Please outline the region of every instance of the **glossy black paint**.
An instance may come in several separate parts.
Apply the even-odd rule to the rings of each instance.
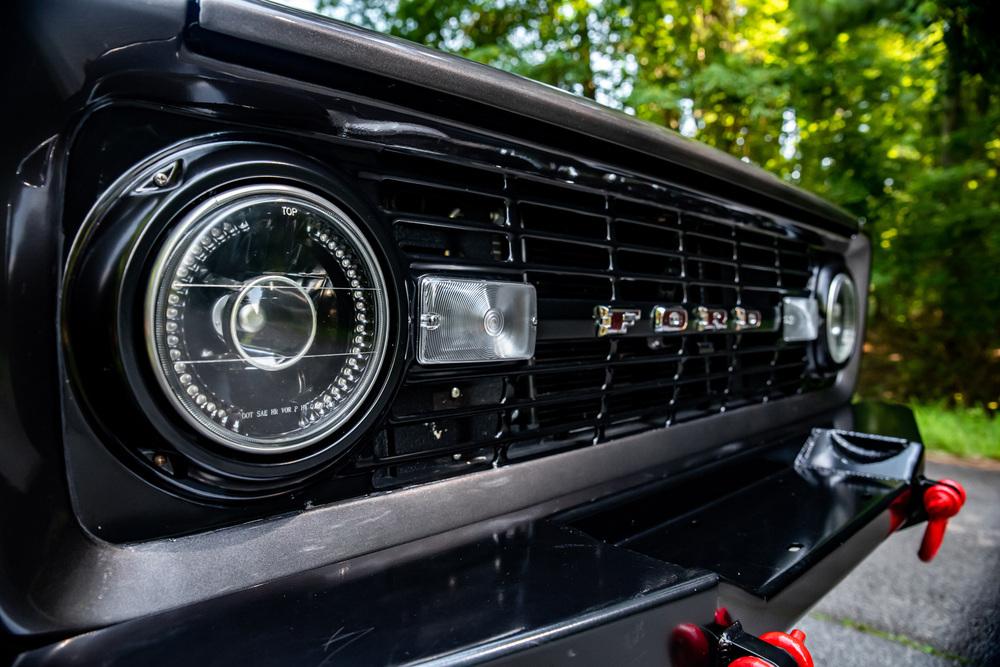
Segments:
[[[386,562],[385,555],[356,559],[182,609],[92,632],[23,656],[16,665],[102,664],[107,665],[241,664],[268,665],[311,664],[381,665],[428,661],[437,665],[456,665],[503,659],[505,664],[536,664],[537,654],[517,655],[526,649],[563,640],[559,657],[578,655],[587,665],[634,659],[646,664],[667,664],[667,639],[670,629],[681,622],[708,622],[714,609],[715,575],[661,563],[625,550],[608,547],[568,529],[542,523],[505,531],[450,549],[436,551],[431,547],[416,551],[402,562]],[[638,626],[639,632],[630,634],[612,625],[620,620]]]
[[[65,531],[79,532],[66,486],[60,437],[58,356],[51,353],[57,346],[57,307],[60,256],[64,240],[58,228],[62,213],[69,130],[85,96],[86,77],[100,75],[95,63],[112,46],[92,25],[116,25],[116,46],[175,37],[182,28],[188,6],[182,1],[149,4],[144,12],[127,11],[134,3],[122,1],[88,5],[69,1],[48,3],[15,2],[3,5],[4,90],[9,91],[4,139],[0,144],[0,198],[4,203],[4,229],[0,236],[0,355],[0,505],[4,508],[0,515],[0,619],[5,632],[27,633],[36,631],[33,596],[25,590],[25,574],[37,570],[40,556],[32,545],[47,545],[49,566],[66,557],[57,551],[66,545]],[[40,587],[58,586],[49,580]]]
[[[693,145],[595,109],[579,107],[554,127],[552,109],[574,102],[516,79],[484,79],[504,95],[462,101],[460,91],[440,92],[461,62],[446,58],[447,69],[392,68],[392,59],[356,50],[360,33],[323,22],[307,23],[311,43],[340,41],[361,58],[352,65],[380,70],[370,75],[350,67],[332,67],[319,52],[295,53],[279,40],[257,45],[239,26],[260,26],[260,3],[201,3],[212,28],[200,25],[197,3],[96,0],[15,4],[5,37],[21,66],[10,69],[11,108],[24,115],[2,146],[2,193],[6,208],[0,281],[0,505],[0,617],[6,635],[32,636],[33,642],[161,611],[464,526],[478,534],[491,532],[484,520],[513,525],[760,445],[762,432],[795,424],[799,429],[829,421],[829,412],[848,402],[857,372],[857,361],[845,368],[834,388],[617,441],[614,448],[592,447],[477,475],[341,503],[336,492],[289,496],[286,505],[217,507],[189,501],[119,461],[95,434],[64,374],[59,310],[63,267],[72,239],[98,194],[134,163],[169,144],[206,131],[281,129],[284,138],[318,146],[333,138],[345,144],[369,139],[413,150],[476,150],[484,161],[500,159],[498,149],[523,130],[531,151],[506,155],[510,165],[525,161],[553,175],[581,172],[582,180],[610,170],[626,177],[626,187],[642,188],[649,179],[670,181],[684,202],[732,206],[763,225],[795,218],[845,257],[860,285],[867,282],[869,248],[845,216],[790,187]],[[134,124],[108,124],[104,136],[83,136],[103,109],[141,109]],[[120,539],[148,539],[144,543],[115,544],[101,537],[108,516],[121,521]],[[472,134],[464,124],[493,128],[491,145],[467,145]],[[268,519],[177,539],[149,539],[199,531],[262,516]],[[401,113],[382,102],[409,107],[412,123],[384,133]],[[393,44],[407,63],[428,57],[422,50]],[[437,76],[437,87],[394,79],[412,72],[417,77]],[[593,159],[576,155],[581,145],[594,147]],[[317,498],[327,505],[303,512]],[[462,123],[439,122],[459,114]]]
[[[377,436],[351,461],[341,460],[326,477],[331,457],[308,457],[275,465],[236,460],[200,442],[176,418],[144,371],[144,342],[134,335],[143,331],[137,318],[119,318],[120,307],[136,312],[146,278],[139,255],[149,252],[165,220],[224,179],[287,179],[323,190],[348,202],[367,222],[381,222],[378,194],[367,180],[352,175],[371,170],[374,159],[396,159],[428,151],[453,155],[454,164],[476,168],[481,160],[515,169],[572,170],[578,183],[608,189],[608,174],[628,192],[647,197],[660,185],[535,148],[512,146],[495,138],[355,101],[348,105],[327,96],[311,96],[262,83],[251,87],[229,81],[217,83],[215,89],[245,103],[236,109],[216,107],[210,119],[195,114],[200,98],[189,101],[196,107],[165,111],[135,102],[114,102],[88,113],[75,135],[64,222],[67,239],[62,328],[68,383],[64,386],[65,436],[77,512],[88,531],[114,542],[130,542],[201,530],[255,516],[264,516],[369,493],[385,486],[367,482]],[[154,169],[180,159],[182,179],[162,192],[130,194]],[[684,209],[719,215],[735,206],[667,189]],[[286,110],[290,106],[310,111],[303,117],[286,117],[278,133],[244,106],[252,101],[258,109]],[[403,274],[388,237],[390,223],[369,225],[384,250],[383,262],[391,277]],[[797,228],[815,244],[826,244],[834,254],[843,250],[844,240]],[[337,134],[319,134],[308,129],[328,115],[338,117]],[[422,263],[421,270],[468,271],[471,267],[447,262]],[[747,220],[776,231],[784,228],[784,220],[748,215]],[[410,361],[413,356],[402,327],[395,345]],[[108,456],[108,444],[136,476],[124,474]],[[150,465],[157,453],[171,458],[170,473]],[[564,327],[592,330],[592,322],[569,320]],[[386,379],[387,395],[398,383],[398,366]],[[556,336],[544,327],[553,323],[545,314],[540,339]],[[174,495],[213,505],[205,509],[186,503]],[[365,423],[378,424],[380,412],[373,409]],[[400,462],[422,456],[418,453],[393,457]],[[116,479],[115,493],[108,493],[107,479]],[[526,267],[516,266],[509,270],[516,279]],[[395,320],[403,323],[408,313],[401,309]],[[397,276],[397,294],[407,289]],[[149,489],[140,479],[161,483]],[[223,142],[233,143],[237,148],[219,149]],[[257,86],[269,92],[259,100]],[[176,90],[179,99],[191,91]],[[187,80],[178,74],[173,83]]]
[[[805,441],[797,435],[766,449],[731,458],[711,469],[668,481],[617,506],[612,498],[600,502],[601,509],[569,524],[594,537],[667,562],[710,569],[726,581],[761,599],[772,598],[860,528],[874,522],[917,476],[912,458],[899,459],[895,478],[825,476],[792,466]],[[919,443],[911,446],[915,458],[923,455]],[[586,505],[573,511],[576,515],[587,512]]]
[[[733,492],[719,504],[709,495],[693,498],[684,478],[659,482],[591,503],[549,519],[524,522],[456,543],[442,536],[331,565],[187,607],[84,634],[23,655],[17,665],[104,664],[172,664],[184,660],[213,663],[292,664],[399,664],[428,661],[432,664],[558,664],[563,662],[668,665],[670,632],[683,622],[709,626],[716,607],[724,606],[753,633],[786,626],[806,610],[787,599],[798,588],[825,590],[872,549],[872,529],[887,537],[888,505],[911,486],[902,480],[856,484],[816,479],[791,467],[806,434],[801,434],[699,470],[689,476],[696,485],[724,485]],[[893,436],[902,436],[913,426],[906,409],[870,405],[830,420],[856,430],[871,426],[873,418],[900,423]],[[689,534],[695,523],[716,527],[708,539]],[[802,511],[774,511],[797,500]],[[899,472],[916,476],[918,469],[906,463]],[[714,568],[729,585],[717,587],[718,577],[705,568]],[[783,481],[753,479],[762,471]],[[787,546],[800,539],[801,550],[790,554]],[[608,530],[629,533],[623,540]],[[692,498],[687,506],[675,498]]]
[[[281,8],[259,0],[201,0],[198,11],[199,29],[337,65],[342,68],[376,74],[395,83],[389,85],[429,89],[455,99],[465,109],[472,102],[518,116],[516,136],[545,136],[547,143],[557,137],[572,141],[566,128],[591,136],[588,152],[626,147],[658,162],[671,178],[696,183],[700,190],[713,181],[727,190],[739,190],[738,200],[769,201],[774,210],[785,215],[815,217],[846,233],[857,229],[857,221],[841,210],[811,194],[792,188],[773,176],[654,125],[637,123],[624,114],[612,113],[594,102],[499,70],[313,14]],[[229,53],[238,58],[245,56],[237,42]],[[214,46],[225,48],[226,43],[218,39]],[[464,113],[465,122],[478,114]]]

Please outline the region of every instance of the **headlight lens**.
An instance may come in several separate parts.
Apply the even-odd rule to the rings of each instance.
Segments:
[[[387,298],[384,280],[371,247],[353,221],[340,208],[308,191],[278,184],[241,187],[215,197],[191,212],[172,233],[157,256],[147,293],[145,314],[149,352],[157,380],[182,417],[204,435],[224,445],[251,452],[283,452],[311,445],[346,423],[372,389],[387,348]]]
[[[832,281],[827,295],[826,306],[826,324],[827,346],[832,360],[839,365],[846,362],[853,352],[858,334],[857,295],[854,283],[847,274],[839,273]]]

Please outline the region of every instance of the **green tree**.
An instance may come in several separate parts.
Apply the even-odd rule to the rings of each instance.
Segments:
[[[760,0],[477,0],[470,2],[415,0],[320,0],[320,12],[538,79],[696,138],[835,201],[863,220],[875,248],[869,336],[862,393],[886,398],[981,403],[995,411],[1000,394],[1000,196],[997,186],[1000,146],[1000,10],[989,0]]]

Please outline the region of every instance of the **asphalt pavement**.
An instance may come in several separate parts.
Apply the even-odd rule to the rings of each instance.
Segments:
[[[934,479],[951,478],[965,485],[968,501],[960,514],[951,520],[942,549],[931,564],[923,564],[916,556],[924,526],[913,527],[891,537],[817,605],[799,625],[807,634],[806,642],[818,666],[825,667],[977,665],[1000,667],[1000,471],[929,463],[925,474]]]

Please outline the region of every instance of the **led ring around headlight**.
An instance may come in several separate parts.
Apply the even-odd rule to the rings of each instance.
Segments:
[[[306,190],[285,185],[263,184],[236,188],[213,197],[190,212],[171,233],[156,257],[144,304],[148,351],[157,381],[174,407],[200,434],[230,448],[257,453],[275,453],[299,449],[319,441],[347,423],[370,394],[386,354],[388,307],[385,281],[372,248],[351,218],[333,203]]]
[[[843,364],[849,359],[854,350],[858,334],[858,318],[857,314],[858,296],[852,279],[846,273],[839,273],[833,279],[827,292],[825,325],[826,329],[827,348],[834,363]]]

